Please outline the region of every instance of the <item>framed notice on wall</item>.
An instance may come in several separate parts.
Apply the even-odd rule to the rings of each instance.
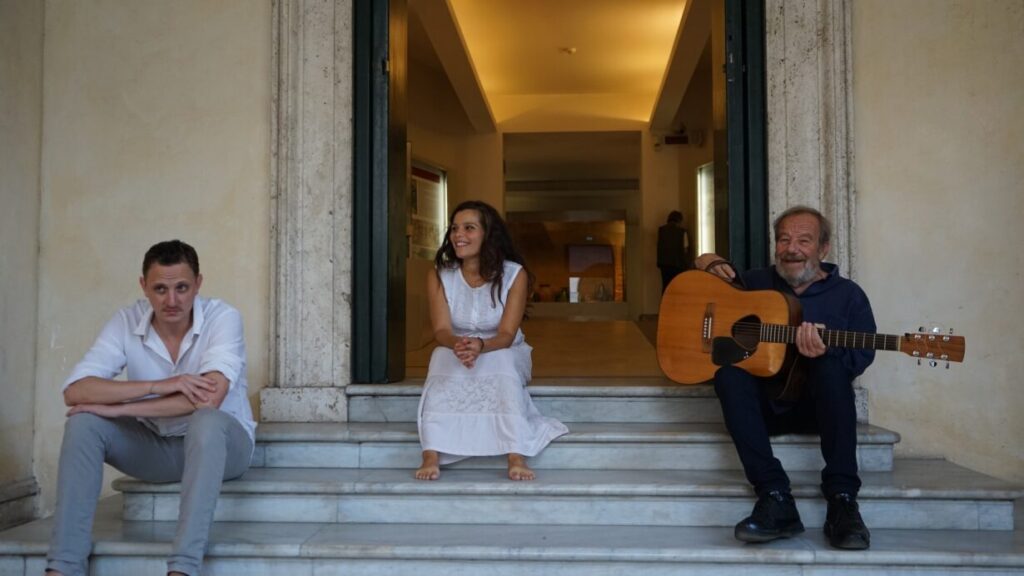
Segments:
[[[413,160],[410,173],[409,216],[410,256],[415,257],[433,259],[438,248],[443,240],[447,225],[447,203],[446,174],[444,170]]]

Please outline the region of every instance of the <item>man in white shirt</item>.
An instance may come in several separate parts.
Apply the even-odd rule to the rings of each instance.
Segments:
[[[255,426],[247,397],[246,360],[241,317],[237,310],[222,301],[198,297],[202,278],[195,249],[177,240],[155,244],[144,256],[140,284],[146,298],[116,312],[64,383],[63,396],[69,409],[60,457],[55,520],[47,561],[47,574],[85,575],[91,546],[91,528],[102,481],[102,468],[104,461],[129,475],[151,482],[182,482],[178,526],[168,562],[168,574],[198,576],[222,482],[240,476],[248,469],[253,451]],[[123,370],[126,380],[114,380]]]

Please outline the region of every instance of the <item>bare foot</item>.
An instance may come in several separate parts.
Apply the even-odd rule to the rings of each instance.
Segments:
[[[439,461],[438,452],[431,450],[424,450],[422,453],[422,464],[414,474],[415,478],[419,480],[437,480],[440,476]]]
[[[535,480],[535,472],[527,466],[525,458],[521,454],[510,453],[508,456],[508,475],[511,480],[522,481]]]

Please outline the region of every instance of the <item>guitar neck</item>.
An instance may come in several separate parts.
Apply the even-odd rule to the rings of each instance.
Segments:
[[[897,351],[901,350],[900,343],[902,336],[885,334],[847,331],[819,328],[818,332],[826,346],[848,348]],[[796,326],[773,324],[762,324],[760,331],[760,341],[765,342],[785,343],[790,344],[795,343],[797,328]]]

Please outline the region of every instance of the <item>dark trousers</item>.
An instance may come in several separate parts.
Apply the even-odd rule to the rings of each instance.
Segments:
[[[837,358],[827,355],[814,359],[800,358],[808,375],[801,396],[795,404],[782,405],[767,398],[763,380],[733,366],[720,368],[715,375],[715,389],[720,401],[726,425],[735,445],[747,478],[759,496],[774,490],[790,491],[790,480],[772,451],[769,436],[786,433],[819,433],[821,438],[821,451],[826,464],[821,474],[821,489],[826,498],[844,492],[856,496],[861,484],[857,472],[856,449],[856,413],[851,374]]]
[[[680,267],[668,266],[659,266],[662,278],[662,292],[664,292],[671,281],[679,274],[686,270],[686,268],[681,266]]]

